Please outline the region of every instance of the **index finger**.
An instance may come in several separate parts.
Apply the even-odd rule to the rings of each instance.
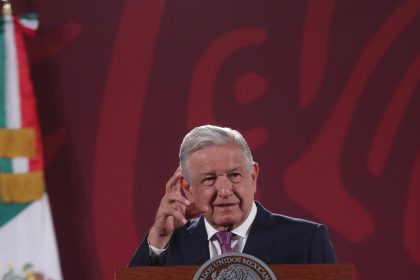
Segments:
[[[180,191],[180,183],[179,179],[181,178],[181,174],[180,167],[178,167],[175,172],[174,175],[170,178],[166,184],[166,190],[167,192],[174,191]]]

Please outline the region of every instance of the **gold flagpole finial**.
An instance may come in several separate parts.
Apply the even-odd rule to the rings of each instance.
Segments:
[[[2,12],[4,16],[11,16],[12,14],[12,8],[9,0],[2,0]]]

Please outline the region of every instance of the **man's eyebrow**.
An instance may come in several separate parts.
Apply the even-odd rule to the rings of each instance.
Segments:
[[[236,167],[235,167],[226,171],[227,174],[240,171],[243,171],[243,168],[240,166]],[[199,174],[200,177],[211,176],[216,176],[216,172],[214,171],[210,171],[206,172]]]
[[[207,172],[199,174],[200,177],[213,176],[217,175],[216,174],[214,171],[211,171]]]

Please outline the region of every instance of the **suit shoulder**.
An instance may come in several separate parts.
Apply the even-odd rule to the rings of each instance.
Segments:
[[[319,223],[305,219],[290,216],[271,212],[264,208],[260,204],[259,211],[260,211],[259,216],[262,223],[268,224],[274,227],[279,226],[283,228],[289,228],[307,230],[313,230],[323,225]]]
[[[320,232],[323,233],[328,231],[325,225],[312,221],[306,219],[298,218],[280,214],[274,213],[270,213],[265,221],[265,222],[258,224],[262,227],[273,234],[279,236],[288,236],[292,238],[298,238],[298,237],[302,240],[310,240],[315,235]]]
[[[310,220],[299,218],[294,217],[281,214],[273,213],[271,213],[271,218],[275,221],[280,223],[289,224],[293,224],[305,226],[314,227],[321,225],[321,224]]]

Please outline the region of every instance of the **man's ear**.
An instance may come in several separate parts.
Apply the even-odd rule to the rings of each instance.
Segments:
[[[256,183],[257,178],[259,173],[259,167],[258,163],[254,162],[252,167],[251,168],[251,178],[252,178],[254,183]]]
[[[181,176],[180,179],[180,183],[181,187],[184,192],[189,194],[191,193],[190,189],[190,185],[184,176]]]

